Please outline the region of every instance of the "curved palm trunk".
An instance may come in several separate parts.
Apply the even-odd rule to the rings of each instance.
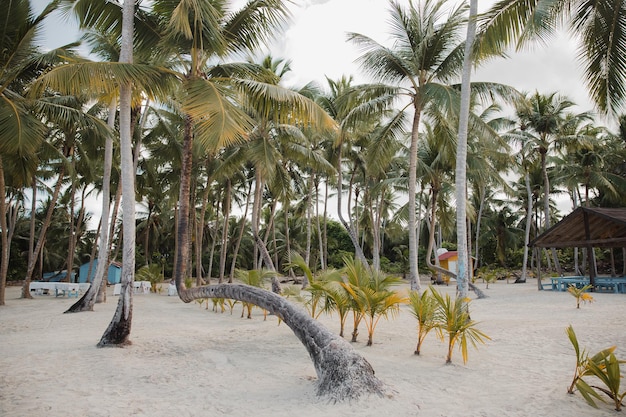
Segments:
[[[262,258],[268,269],[275,272],[276,270],[273,262],[265,244],[259,234],[259,229],[261,205],[263,182],[260,174],[257,169],[255,184],[255,195],[253,204],[252,221],[252,227],[253,237],[256,246],[260,252]],[[278,294],[281,292],[281,287],[275,273],[272,276],[272,291]]]
[[[115,313],[109,325],[98,343],[98,347],[130,345],[129,337],[131,332],[132,316],[132,294],[135,264],[135,167],[132,153],[131,104],[132,86],[128,84],[121,84],[120,89],[120,118],[119,122],[120,130],[121,163],[122,181],[122,208],[124,213],[123,224],[123,247],[121,284],[122,288]],[[134,4],[134,0],[124,0],[122,26],[122,43],[120,57],[120,62],[132,63]]]
[[[370,364],[360,355],[343,339],[332,333],[311,317],[303,310],[297,307],[286,299],[266,290],[246,285],[222,284],[194,288],[187,290],[180,294],[181,299],[186,302],[204,298],[227,298],[254,304],[279,317],[294,333],[306,348],[313,362],[318,377],[317,388],[317,395],[325,397],[332,401],[339,401],[357,399],[363,396],[372,394],[383,395],[385,391],[383,383],[374,375],[374,371]]]
[[[337,173],[338,177],[337,184],[337,206],[338,216],[342,224],[348,233],[354,247],[356,256],[364,265],[368,265],[368,264],[361,246],[358,241],[358,237],[352,228],[349,224],[345,219],[343,215],[342,206],[342,193],[343,195],[342,184],[343,182],[342,175],[341,159],[342,160],[341,144],[338,149],[339,149]]]

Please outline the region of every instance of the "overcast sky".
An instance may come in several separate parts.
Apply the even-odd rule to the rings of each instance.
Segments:
[[[344,75],[353,75],[358,83],[369,81],[360,75],[355,60],[359,54],[352,44],[346,41],[346,32],[356,32],[368,36],[381,43],[386,43],[389,27],[389,3],[385,0],[295,0],[296,6],[292,7],[292,20],[284,35],[277,40],[269,52],[276,58],[291,59],[292,71],[286,79],[288,85],[298,87],[315,80],[325,85],[325,75],[335,80]],[[545,94],[557,91],[567,96],[580,106],[579,111],[593,110],[583,83],[582,73],[575,59],[576,54],[575,45],[567,35],[559,35],[546,46],[537,45],[530,51],[511,53],[512,58],[494,60],[473,74],[473,80],[500,82],[516,87],[519,91],[538,92]],[[78,34],[73,23],[56,15],[48,23],[43,39],[45,47],[56,47],[75,40]],[[479,0],[479,12],[492,5],[495,0]],[[47,0],[33,0],[39,8]],[[407,4],[409,0],[399,0]]]
[[[284,81],[291,87],[300,87],[311,81],[316,81],[325,86],[325,75],[335,80],[344,75],[353,75],[357,83],[369,81],[360,75],[355,61],[359,53],[346,39],[347,32],[356,32],[368,36],[381,43],[386,43],[389,26],[389,4],[387,0],[295,0],[296,5],[292,9],[292,19],[283,36],[279,38],[269,50],[274,58],[290,59],[292,71]],[[536,45],[532,50],[519,53],[510,52],[511,58],[494,60],[473,74],[472,81],[491,81],[510,85],[521,91],[532,92],[536,90],[543,94],[559,92],[579,105],[574,111],[592,111],[593,107],[586,92],[581,71],[576,61],[576,46],[568,36],[562,34],[557,36],[546,46]],[[60,16],[51,16],[42,38],[44,46],[48,48],[61,46],[77,39],[78,35],[75,25]],[[479,0],[479,11],[485,11],[495,0]],[[41,9],[47,0],[32,0]],[[399,0],[407,5],[409,0]],[[239,3],[245,0],[234,0]]]

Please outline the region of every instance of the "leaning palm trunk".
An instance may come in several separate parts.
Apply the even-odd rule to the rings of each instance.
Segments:
[[[306,348],[313,362],[318,377],[317,388],[317,395],[336,401],[350,400],[371,394],[384,395],[384,384],[375,376],[371,365],[361,356],[344,340],[331,332],[312,318],[303,310],[296,306],[286,299],[269,291],[247,285],[221,284],[192,288],[179,293],[182,300],[186,302],[204,298],[223,298],[236,300],[254,304],[266,310],[280,318],[290,328]]]
[[[103,181],[102,190],[102,213],[99,227],[100,233],[100,237],[98,249],[98,263],[96,267],[96,272],[89,288],[81,298],[64,313],[68,313],[86,311],[93,311],[93,307],[99,292],[105,291],[106,287],[102,288],[102,284],[108,271],[109,247],[109,221],[110,199],[110,183],[112,166],[113,140],[110,135],[105,140]],[[109,107],[108,126],[113,129],[115,123],[116,105],[116,100],[112,100]]]

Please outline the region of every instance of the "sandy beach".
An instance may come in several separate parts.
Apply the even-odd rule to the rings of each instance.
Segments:
[[[32,300],[19,299],[19,287],[7,287],[6,306],[0,308],[0,415],[41,417],[170,416],[365,416],[491,416],[620,416],[608,402],[592,409],[579,394],[567,395],[575,364],[575,355],[564,329],[571,323],[582,346],[593,352],[617,344],[617,356],[626,360],[626,297],[622,294],[594,294],[595,301],[576,310],[575,298],[565,292],[537,291],[535,280],[525,284],[479,284],[489,298],[472,301],[470,309],[478,327],[493,339],[470,353],[468,364],[463,364],[461,354],[456,350],[452,365],[445,365],[446,345],[431,332],[424,343],[421,357],[413,354],[416,342],[416,321],[405,305],[396,319],[379,322],[372,347],[366,347],[367,332],[362,324],[359,342],[351,344],[373,365],[377,375],[388,387],[389,396],[365,398],[357,402],[334,404],[315,397],[315,371],[306,351],[287,326],[256,308],[251,319],[240,318],[242,305],[235,305],[233,314],[215,312],[197,303],[186,304],[166,293],[134,296],[132,345],[125,348],[95,348],[118,302],[110,292],[106,304],[97,304],[93,313],[62,314],[76,299],[39,296]],[[320,321],[334,332],[339,329],[337,316],[321,316]],[[439,287],[440,291],[454,294],[454,287]]]

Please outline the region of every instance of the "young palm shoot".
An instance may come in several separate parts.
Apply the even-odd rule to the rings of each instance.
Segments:
[[[597,390],[605,394],[614,401],[616,411],[621,411],[622,402],[626,396],[626,392],[619,393],[622,375],[620,369],[620,364],[625,362],[617,359],[614,354],[616,347],[614,346],[605,349],[599,352],[590,358],[586,350],[581,350],[575,333],[571,324],[566,330],[568,337],[574,348],[577,359],[576,367],[574,377],[568,389],[568,393],[573,394],[575,386],[588,404],[597,409],[597,406],[594,400],[605,401],[596,391]],[[596,376],[606,387],[600,387],[588,384],[582,377]]]
[[[583,381],[582,382],[582,377],[590,375],[590,362],[599,365],[607,356],[615,351],[616,347],[614,346],[605,349],[599,352],[590,359],[588,353],[585,349],[581,350],[576,335],[572,326],[570,324],[566,330],[569,339],[572,344],[576,354],[576,366],[573,379],[568,389],[569,394],[574,394],[574,388],[577,387],[581,393],[586,398],[586,394],[593,395],[596,393]],[[582,385],[578,386],[581,381]]]
[[[428,333],[436,327],[435,316],[436,305],[433,297],[429,292],[425,291],[420,295],[417,291],[414,291],[409,294],[409,303],[411,310],[411,312],[418,321],[418,339],[415,354],[420,356],[421,347],[424,340]]]
[[[443,341],[447,336],[448,342],[448,351],[446,361],[447,364],[452,363],[452,355],[454,347],[458,344],[461,351],[464,364],[468,359],[468,343],[477,348],[478,343],[484,344],[486,340],[491,340],[486,334],[476,328],[477,322],[470,318],[468,306],[470,300],[457,298],[453,300],[448,293],[443,296],[432,287],[429,287],[437,305],[435,316],[437,334]]]
[[[622,402],[626,396],[626,391],[620,393],[620,385],[622,377],[620,366],[623,361],[618,360],[614,354],[615,353],[611,353],[598,363],[590,362],[589,365],[589,373],[599,379],[604,385],[604,387],[592,386],[594,388],[606,394],[614,403],[616,411],[621,411]],[[592,400],[589,404],[595,405]]]
[[[340,323],[340,329],[339,336],[344,338],[345,323],[353,304],[349,295],[344,286],[340,275],[336,273],[336,278],[332,279],[322,285],[325,296],[323,311],[330,315],[335,311],[338,315]]]
[[[358,327],[365,313],[366,308],[363,291],[369,278],[369,274],[368,267],[358,260],[348,258],[344,258],[344,271],[346,275],[346,281],[341,283],[348,296],[351,304],[351,310],[353,313],[353,323],[352,342],[357,342],[358,334]]]
[[[568,292],[576,298],[577,308],[579,310],[581,301],[584,303],[587,302],[593,302],[593,297],[587,291],[593,287],[589,284],[582,287],[583,288],[578,288],[574,285],[570,285],[568,288]]]
[[[362,288],[361,294],[365,308],[363,317],[368,331],[368,339],[367,346],[372,346],[374,331],[381,317],[395,317],[399,310],[401,304],[407,303],[407,298],[389,288],[393,285],[399,283],[399,279],[384,274],[380,272],[372,272],[365,288]]]

